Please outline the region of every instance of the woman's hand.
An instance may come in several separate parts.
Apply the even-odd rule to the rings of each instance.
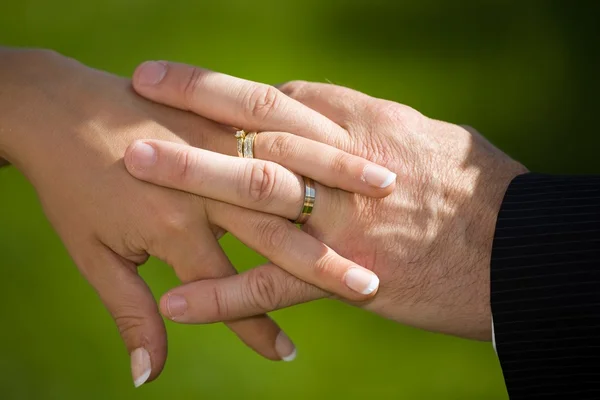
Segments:
[[[232,129],[206,119],[144,100],[131,90],[129,81],[90,68],[51,52],[0,50],[0,109],[0,154],[25,174],[36,188],[46,213],[82,273],[96,290],[115,320],[132,359],[132,371],[136,386],[159,375],[166,357],[166,337],[164,325],[151,293],[136,271],[152,254],[171,265],[183,283],[226,276],[236,273],[215,238],[223,233],[222,227],[244,226],[244,239],[256,250],[280,262],[281,267],[329,290],[358,301],[370,297],[348,287],[337,277],[351,270],[376,280],[371,272],[341,257],[315,239],[296,229],[286,219],[240,208],[142,182],[131,177],[124,168],[122,158],[128,145],[134,140],[148,137],[182,145],[191,145],[221,152],[235,153],[236,144]],[[260,316],[229,322],[229,327],[259,353],[273,360],[291,359],[295,353],[294,345],[267,316]],[[292,169],[296,163],[302,173],[318,178],[327,178],[330,184],[376,196],[385,196],[394,185],[385,188],[369,185],[350,172],[376,166],[372,163],[317,143],[311,145],[314,152],[334,152],[340,161],[340,176],[334,177],[317,170],[326,160],[315,159],[315,165],[303,167],[294,159],[285,160]],[[272,231],[285,233],[292,242],[287,249],[272,246],[277,240]],[[271,133],[273,143],[298,143],[292,135]],[[282,167],[277,166],[279,174],[290,173]],[[173,311],[177,303],[173,297],[171,304]]]
[[[221,123],[256,130],[284,130],[324,142],[387,167],[399,175],[396,191],[386,199],[372,199],[318,185],[313,215],[303,229],[345,256],[373,270],[381,279],[381,287],[375,299],[359,305],[388,318],[422,328],[476,339],[490,339],[489,270],[491,246],[496,217],[505,190],[512,178],[526,170],[470,129],[427,118],[411,108],[392,102],[373,98],[346,88],[316,83],[294,82],[281,86],[280,91],[225,75],[175,64],[166,64],[160,80],[147,84],[145,63],[136,73],[133,86],[142,96],[167,105],[188,109]],[[261,161],[236,160],[183,146],[156,141],[148,141],[158,154],[155,164],[142,170],[127,162],[130,173],[143,180],[286,217],[293,217],[302,190],[286,191],[292,177],[271,181],[268,174],[263,175],[271,188],[262,202],[250,202],[238,193],[247,191],[247,181],[237,172]],[[258,314],[327,295],[273,266],[267,265],[234,277],[196,282],[171,290],[161,301],[162,312],[169,316],[169,299],[177,298],[180,304],[186,304],[174,318],[182,323],[207,323]],[[256,157],[282,160],[296,155],[301,148],[282,145],[256,151]],[[187,159],[185,179],[178,179],[177,157]],[[326,129],[315,129],[324,115],[337,124]],[[228,180],[228,187],[210,186],[202,182]],[[247,293],[261,293],[260,301],[248,301]],[[248,281],[260,286],[260,290],[252,288]]]

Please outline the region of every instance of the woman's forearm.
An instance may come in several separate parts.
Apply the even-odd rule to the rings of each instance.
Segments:
[[[0,107],[6,110],[10,101],[11,93],[9,82],[14,67],[13,66],[15,60],[14,55],[14,50],[0,46]],[[0,168],[11,164],[7,160],[7,155],[9,144],[9,138],[8,138],[10,130],[7,119],[0,116]]]
[[[0,113],[0,167],[8,165],[19,165],[18,152],[22,148],[22,143],[34,130],[27,127],[25,122],[31,119],[32,112],[29,110],[38,109],[44,106],[39,99],[39,95],[33,88],[37,80],[42,78],[44,66],[51,53],[47,50],[27,49],[14,49],[0,46],[0,109],[4,112]]]
[[[0,154],[0,168],[5,167],[3,166],[8,165],[8,161],[6,161]],[[0,46],[0,60],[2,60],[4,55],[3,53],[6,51],[6,48]],[[3,135],[2,128],[2,122],[0,118],[0,135]],[[5,96],[5,95],[4,91],[0,91],[0,98]],[[0,153],[2,153],[2,148],[0,144]],[[0,143],[2,143],[2,139],[0,136]]]

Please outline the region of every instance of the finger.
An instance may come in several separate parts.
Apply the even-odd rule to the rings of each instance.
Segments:
[[[276,162],[301,174],[312,178],[326,185],[373,197],[384,197],[394,191],[395,174],[383,167],[342,151],[348,143],[346,131],[322,115],[280,93],[271,86],[257,83],[181,64],[161,62],[144,64],[136,72],[133,80],[134,88],[142,95],[159,102],[172,106],[191,110],[201,115],[224,124],[243,127],[248,130],[284,130],[300,136],[275,132],[260,137],[261,148],[257,148],[257,157]],[[209,143],[202,147],[226,154],[232,154],[235,146],[231,138],[227,140],[216,138],[212,135],[210,142],[216,142],[214,147]],[[263,117],[245,111],[256,107],[253,102],[260,101],[263,91],[267,92],[266,97],[273,96],[273,105],[265,105],[271,110]],[[153,85],[144,85],[140,82],[148,82],[146,74],[160,69],[164,69],[160,83]],[[334,144],[329,147],[325,143]],[[232,144],[223,147],[228,142]]]
[[[224,253],[208,227],[191,227],[184,230],[179,229],[175,232],[165,232],[168,237],[161,241],[164,245],[164,249],[160,249],[160,257],[172,265],[179,279],[185,283],[210,278],[218,278],[233,275],[237,273]],[[241,340],[258,353],[272,360],[290,360],[291,353],[295,352],[295,347],[274,321],[265,315],[257,315],[249,318],[231,321],[227,325]],[[167,302],[167,314],[172,320],[177,320],[177,315],[184,313],[188,305],[182,297],[170,296]],[[282,337],[287,338],[286,346],[281,346]],[[183,235],[176,232],[183,232]]]
[[[192,111],[205,117],[227,125],[239,127],[251,131],[285,131],[332,145],[341,149],[349,137],[345,130],[322,115],[286,96],[272,86],[258,83],[182,64],[162,62],[147,62],[138,67],[133,76],[133,87],[141,95],[151,100],[174,107]]]
[[[255,159],[246,159],[224,155],[206,150],[165,142],[147,140],[143,142],[135,142],[131,148],[127,150],[125,161],[128,171],[137,178],[156,184],[184,191],[205,197],[234,204],[293,219],[297,217],[303,202],[303,187],[302,179],[283,167],[274,163]]]
[[[275,162],[303,176],[307,176],[329,187],[342,189],[350,192],[378,198],[387,196],[394,191],[396,180],[396,174],[384,167],[326,144],[284,132],[262,132],[255,137],[254,154],[256,158]]]
[[[329,296],[323,290],[302,281],[271,263],[255,268],[241,274],[221,279],[213,279],[194,282],[174,288],[162,297],[160,301],[160,307],[164,315],[169,315],[169,300],[175,296],[183,298],[189,306],[183,314],[178,314],[173,320],[179,323],[209,323],[232,320],[265,313]]]
[[[362,153],[359,149],[364,146],[369,141],[363,141],[363,146],[356,148],[361,138],[372,138],[372,125],[367,122],[374,121],[381,126],[392,124],[399,133],[408,126],[422,126],[423,115],[411,107],[385,99],[376,98],[352,89],[331,84],[300,81],[293,81],[277,86],[281,92],[319,113],[346,129],[355,138],[354,149],[347,151],[357,154],[364,154],[368,158],[368,153]]]
[[[255,141],[254,150],[256,158],[272,161],[300,174],[311,178],[328,186],[372,197],[383,197],[393,192],[395,184],[393,180],[394,174],[385,168],[364,159],[348,153],[326,144],[284,132],[268,132],[261,132]],[[236,140],[234,136],[235,129],[203,118],[189,119],[194,115],[185,113],[175,121],[179,123],[173,126],[173,119],[165,122],[166,126],[176,131],[195,132],[191,137],[189,144],[195,147],[213,151],[223,154],[237,156],[236,145]]]
[[[152,293],[143,280],[137,273],[135,264],[125,260],[100,243],[87,251],[78,248],[76,252],[72,252],[76,263],[86,278],[95,289],[106,307],[114,319],[131,359],[131,368],[134,384],[137,388],[148,381],[155,379],[163,369],[167,353],[167,344],[165,327]]]
[[[155,140],[135,141],[127,150],[124,159],[128,171],[137,178],[156,184],[173,188],[293,219],[301,205],[303,185],[300,178],[284,167],[291,167],[289,162],[282,166],[278,164],[260,159],[243,159],[175,143]],[[298,151],[288,146],[292,141],[300,139],[311,143],[301,151],[308,158],[301,162],[297,156],[294,171],[314,179],[328,186],[369,194],[379,197],[391,193],[395,186],[396,174],[384,168],[358,157],[349,155],[332,147],[330,152],[321,152],[312,146],[315,142],[292,135],[280,136],[284,141],[279,143],[277,137],[271,141],[269,133],[262,133],[254,140],[262,145],[257,157],[265,146],[271,146],[271,150],[268,154],[279,153],[282,157]],[[262,143],[265,139],[272,143]]]
[[[280,91],[289,97],[294,99],[321,114],[337,124],[348,129],[357,121],[356,115],[363,115],[370,107],[376,99],[370,96],[355,90],[348,88],[331,84],[301,81],[292,81],[276,86]],[[358,118],[359,123],[365,122]]]
[[[207,211],[211,222],[227,230],[247,245],[267,258],[272,262],[302,280],[315,285],[329,292],[349,300],[364,301],[375,294],[379,285],[379,280],[375,274],[369,270],[343,258],[317,239],[298,229],[290,222],[282,218],[211,200],[207,202]]]

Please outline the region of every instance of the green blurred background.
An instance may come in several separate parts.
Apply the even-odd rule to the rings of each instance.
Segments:
[[[200,1],[178,0],[24,0],[0,2],[0,45],[49,47],[96,67],[129,77],[137,63],[149,59],[168,59],[190,63],[256,80],[278,83],[294,79],[329,81],[411,105],[427,115],[440,119],[473,125],[500,147],[536,171],[599,173],[597,123],[599,83],[599,61],[597,23],[599,6],[593,1],[556,1],[312,0]],[[501,371],[491,345],[421,332],[333,302],[322,301],[274,313],[274,318],[286,329],[299,348],[296,362],[276,363],[263,360],[246,348],[224,326],[180,326],[167,322],[171,354],[161,379],[137,390],[131,385],[128,357],[110,317],[75,268],[42,213],[32,188],[16,170],[0,169],[0,313],[0,398],[5,399],[310,399],[398,398],[409,399],[507,399]],[[154,260],[141,270],[157,296],[177,284],[171,269]],[[222,242],[236,265],[243,269],[257,265],[262,260],[227,236]]]

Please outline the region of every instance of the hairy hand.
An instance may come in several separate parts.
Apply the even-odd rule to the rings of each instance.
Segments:
[[[258,130],[284,130],[321,141],[384,166],[399,175],[394,193],[385,199],[368,198],[319,185],[313,215],[303,229],[346,257],[374,271],[382,280],[375,299],[355,304],[397,321],[426,329],[477,339],[490,339],[489,264],[495,221],[505,189],[513,177],[524,172],[525,168],[494,147],[474,130],[428,118],[411,108],[333,85],[293,81],[276,89],[220,74],[176,64],[168,64],[165,77],[149,85],[134,79],[134,87],[141,95],[164,104],[188,109],[221,123]],[[205,323],[258,314],[328,295],[272,266],[264,266],[234,277],[191,283],[172,290],[160,303],[167,316],[169,295],[186,301],[186,310],[175,318],[180,323]],[[261,204],[252,203],[233,192],[194,184],[194,176],[217,180],[229,175],[230,187],[241,187],[245,182],[228,173],[226,168],[214,168],[219,155],[203,156],[191,148],[151,141],[161,161],[141,172],[130,168],[133,174],[143,180],[211,197],[234,204],[286,216],[294,212],[294,200],[302,197],[302,192],[272,190]],[[172,155],[187,152],[192,176],[183,181],[172,178]],[[282,141],[277,145],[256,153],[256,157],[294,158],[299,149]],[[315,130],[313,110],[337,124],[335,129]],[[248,301],[247,291],[259,292],[261,301]],[[249,281],[260,289],[248,288]],[[143,75],[143,65],[135,76]],[[278,182],[285,187],[285,179]]]

